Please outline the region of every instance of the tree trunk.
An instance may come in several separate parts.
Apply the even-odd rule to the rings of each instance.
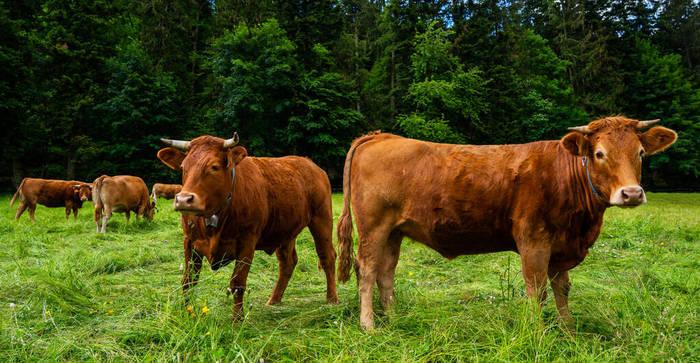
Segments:
[[[75,180],[75,160],[76,152],[72,151],[67,154],[66,167],[66,180]]]
[[[356,80],[359,78],[359,42],[358,35],[359,31],[357,21],[359,20],[355,16],[354,36],[355,50],[355,74]],[[358,94],[358,98],[356,102],[356,111],[359,113],[361,110],[360,106],[359,89],[359,81],[355,81],[357,82]]]
[[[16,189],[17,188],[18,188],[24,176],[22,164],[19,158],[13,158],[12,161],[12,181]]]
[[[395,85],[395,77],[396,79],[395,70],[395,51],[396,50],[392,49],[391,54],[391,79],[390,100],[391,118],[393,119],[395,115],[395,95],[394,97],[395,91],[394,89]]]

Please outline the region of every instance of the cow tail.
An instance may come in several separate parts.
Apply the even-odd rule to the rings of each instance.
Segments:
[[[379,133],[375,132],[368,135],[362,136],[354,141],[346,157],[343,176],[343,189],[344,203],[337,227],[338,246],[339,250],[338,279],[339,282],[347,282],[350,277],[350,269],[353,264],[354,257],[353,244],[353,226],[351,210],[351,166],[353,157],[355,152],[360,145],[368,141],[372,140],[374,135]]]
[[[92,193],[93,201],[95,209],[94,220],[98,223],[101,217],[103,206],[100,195],[103,180],[108,176],[106,175],[102,175],[94,181],[94,184],[92,189]]]
[[[22,194],[21,191],[26,179],[25,177],[21,182],[16,192],[13,196],[11,200],[10,205],[11,208],[14,207],[14,204],[18,196],[20,196],[20,200],[23,198],[21,194]]]

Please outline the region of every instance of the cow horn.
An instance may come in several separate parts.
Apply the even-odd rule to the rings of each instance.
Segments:
[[[190,141],[174,140],[161,138],[160,140],[164,143],[166,144],[174,147],[183,149],[188,150],[190,146]]]
[[[660,119],[653,119],[655,120],[638,121],[636,128],[639,130],[646,128],[660,121]]]
[[[239,143],[239,138],[237,132],[234,132],[234,134],[232,138],[224,141],[223,146],[225,148],[230,148],[234,146]]]
[[[591,131],[588,126],[578,126],[576,127],[569,127],[568,129],[572,131],[576,131],[580,132],[584,134],[588,134],[592,132]]]

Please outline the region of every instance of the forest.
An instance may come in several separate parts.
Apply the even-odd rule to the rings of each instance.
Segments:
[[[161,138],[190,139],[205,134],[228,138],[235,132],[252,156],[306,155],[327,171],[335,188],[340,186],[344,158],[352,139],[375,129],[434,142],[481,144],[503,144],[562,138],[568,127],[581,125],[601,117],[620,114],[643,120],[659,118],[680,137],[668,151],[645,160],[643,186],[653,190],[700,191],[700,5],[694,0],[560,0],[466,1],[450,0],[410,1],[316,0],[277,1],[269,0],[0,0],[0,190],[13,191],[24,176],[90,181],[102,174],[135,174],[150,182],[178,182],[180,175],[164,167],[156,157]]]

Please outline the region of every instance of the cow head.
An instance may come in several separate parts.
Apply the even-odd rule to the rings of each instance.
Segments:
[[[591,122],[587,126],[571,127],[572,132],[564,136],[561,141],[561,145],[573,155],[583,157],[581,165],[586,183],[590,174],[590,183],[603,201],[610,205],[625,207],[633,207],[646,202],[646,197],[644,191],[640,185],[642,160],[644,156],[651,155],[664,150],[676,141],[677,136],[674,131],[660,126],[654,127],[645,132],[641,131],[660,120],[642,121],[633,120],[623,117],[609,117]]]
[[[186,152],[170,147],[162,149],[158,152],[158,158],[164,163],[173,169],[182,171],[182,190],[175,196],[174,209],[184,214],[209,217],[217,213],[225,206],[232,190],[232,173],[237,164],[247,156],[247,152],[245,148],[236,145],[239,137],[235,133],[233,138],[226,140],[211,136],[201,136],[190,141],[171,140],[161,139],[167,144],[186,150]]]
[[[90,184],[74,184],[73,189],[74,197],[82,202],[89,200],[92,200],[92,189]]]
[[[145,216],[148,220],[152,220],[154,216],[155,211],[157,211],[156,201],[151,201],[149,197],[149,199],[148,206],[145,211]]]

